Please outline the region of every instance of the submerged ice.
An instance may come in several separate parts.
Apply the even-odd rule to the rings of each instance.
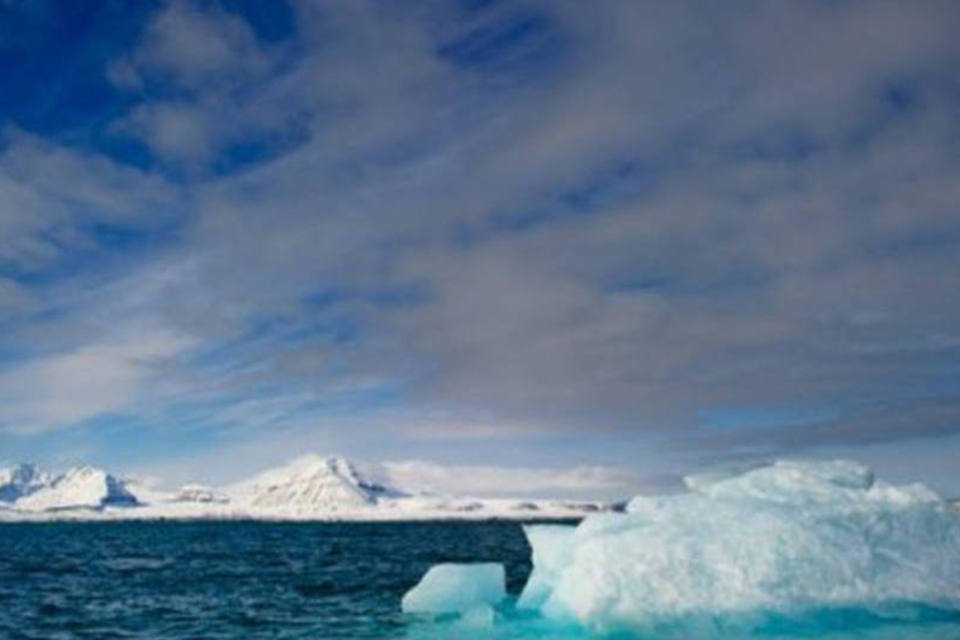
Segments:
[[[677,495],[634,498],[622,514],[605,513],[587,517],[579,526],[535,525],[524,528],[532,549],[533,571],[516,605],[546,622],[598,631],[630,630],[687,637],[692,628],[697,636],[724,636],[771,624],[771,620],[841,620],[845,631],[850,619],[834,612],[853,612],[887,624],[906,622],[920,610],[942,612],[951,628],[960,621],[960,512],[922,485],[894,485],[875,479],[870,469],[850,461],[827,462],[780,462],[741,474],[693,476],[687,479],[687,491]],[[471,584],[477,574],[463,573],[447,583],[450,593],[431,597],[441,600],[482,588]]]

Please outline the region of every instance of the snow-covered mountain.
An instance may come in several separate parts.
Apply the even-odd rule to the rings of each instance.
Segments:
[[[0,491],[11,498],[0,502],[0,519],[99,518],[109,519],[196,518],[218,519],[231,518],[319,520],[487,519],[492,518],[536,519],[577,517],[606,507],[597,503],[475,498],[436,494],[416,494],[373,480],[345,458],[308,455],[239,483],[220,489],[197,485],[186,485],[175,492],[159,491],[148,482],[118,478],[102,470],[87,466],[77,467],[57,476],[46,474],[28,464],[0,471]]]
[[[341,457],[323,457],[309,454],[283,467],[267,471],[247,481],[231,487],[227,492],[239,502],[258,508],[287,511],[299,514],[363,509],[375,506],[379,498],[401,496],[402,492],[390,489],[362,477],[351,462]]]
[[[60,475],[53,477],[40,475],[46,480],[39,487],[16,500],[14,504],[18,510],[35,511],[53,511],[69,509],[100,509],[108,507],[133,506],[137,504],[137,500],[125,487],[123,482],[103,470],[88,466],[75,467]]]

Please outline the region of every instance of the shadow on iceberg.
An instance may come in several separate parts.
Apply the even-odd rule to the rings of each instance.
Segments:
[[[886,637],[960,638],[960,513],[923,485],[896,486],[876,479],[869,469],[852,461],[780,462],[738,475],[693,476],[686,480],[688,491],[678,495],[634,498],[623,513],[589,515],[579,526],[535,525],[524,527],[533,551],[533,572],[517,601],[480,602],[492,610],[483,617],[491,637],[565,637],[590,635],[662,638]],[[450,589],[429,588],[425,611],[448,612],[446,636],[460,635],[454,626],[466,609],[449,608],[450,601],[467,592],[489,593],[470,581],[481,578],[464,565]]]

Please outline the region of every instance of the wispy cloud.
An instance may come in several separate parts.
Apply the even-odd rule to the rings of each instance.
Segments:
[[[77,255],[95,255],[102,238],[97,236],[97,230],[112,227],[128,230],[155,231],[164,227],[180,210],[175,206],[177,190],[163,178],[110,160],[93,151],[78,151],[8,127],[0,137],[0,265],[7,272],[36,275],[74,261]]]
[[[185,339],[161,332],[113,335],[101,344],[88,344],[70,352],[33,359],[12,368],[0,375],[0,401],[4,406],[0,429],[26,434],[68,427],[105,414],[122,412],[138,401],[145,402],[144,392],[153,378],[157,376],[165,361],[177,355],[185,346]]]
[[[600,466],[557,469],[535,468],[516,468],[492,466],[471,466],[446,465],[422,460],[407,460],[383,463],[387,478],[398,486],[414,490],[439,493],[447,495],[468,495],[480,497],[550,496],[554,497],[587,496],[598,497],[619,496],[624,497],[636,494],[640,481],[636,474],[622,469]]]

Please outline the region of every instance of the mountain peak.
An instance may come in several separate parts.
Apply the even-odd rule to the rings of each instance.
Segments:
[[[88,465],[81,465],[72,468],[60,475],[48,480],[33,491],[16,500],[17,508],[33,511],[40,511],[82,508],[100,509],[107,506],[134,506],[138,500],[125,488],[125,483],[101,469]]]
[[[289,511],[296,513],[314,513],[320,511],[339,511],[373,506],[379,496],[388,494],[389,490],[362,477],[352,462],[342,456],[323,456],[311,454],[300,457],[284,466],[264,472],[254,478],[235,487],[236,493],[244,501],[256,507]]]

